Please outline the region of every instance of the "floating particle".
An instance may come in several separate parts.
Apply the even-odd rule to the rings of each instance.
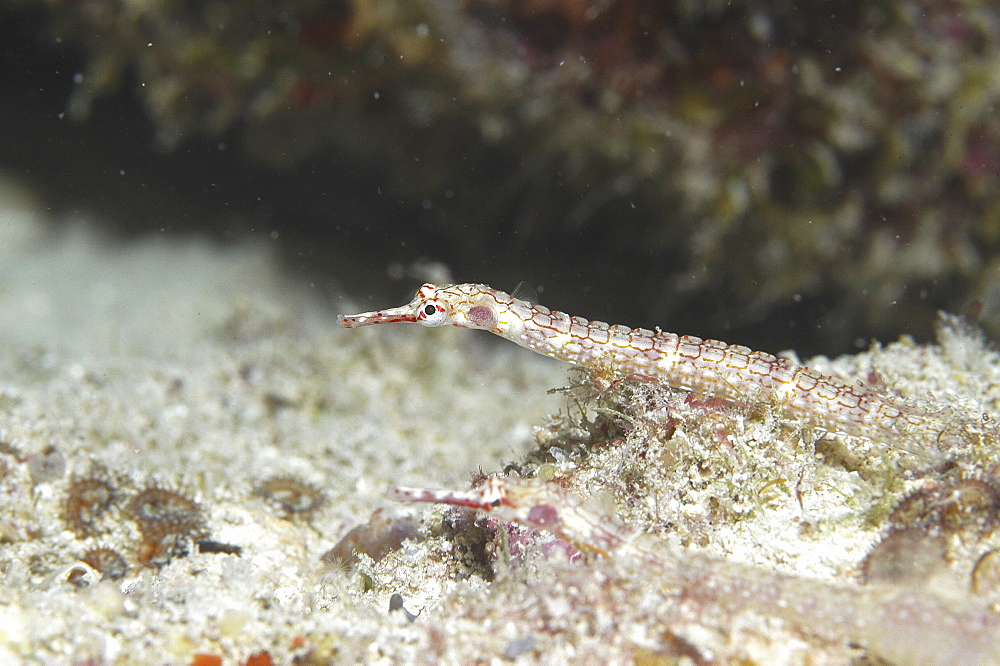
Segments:
[[[311,484],[289,476],[277,476],[263,482],[255,488],[254,494],[261,497],[273,508],[281,513],[284,518],[291,519],[307,519],[324,504],[325,500],[323,492]]]
[[[70,480],[63,503],[62,517],[68,528],[81,538],[99,533],[99,525],[116,499],[116,489],[111,479],[100,469],[86,476],[75,476]]]

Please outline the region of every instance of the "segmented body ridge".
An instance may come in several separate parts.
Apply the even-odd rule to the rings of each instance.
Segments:
[[[645,585],[657,585],[678,602],[671,607],[686,609],[673,619],[687,626],[694,612],[699,622],[728,628],[745,620],[748,613],[774,619],[831,642],[860,645],[891,663],[956,664],[996,663],[1000,653],[1000,617],[982,600],[962,606],[920,587],[840,584],[770,570],[678,547],[624,524],[617,516],[595,510],[595,505],[551,482],[490,475],[468,490],[438,490],[402,487],[391,489],[389,498],[402,502],[429,502],[469,508],[490,514],[502,522],[517,522],[529,528],[548,531],[587,554],[641,562]]]

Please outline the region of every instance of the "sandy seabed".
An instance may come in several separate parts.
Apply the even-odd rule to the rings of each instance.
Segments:
[[[364,303],[290,279],[279,270],[266,243],[221,247],[204,240],[158,236],[127,242],[106,240],[84,221],[50,227],[31,198],[8,182],[0,190],[0,661],[6,663],[269,663],[386,662],[692,663],[738,659],[746,663],[850,662],[853,658],[902,656],[931,664],[997,654],[993,619],[986,610],[1000,592],[1000,575],[981,566],[997,547],[992,469],[970,461],[959,480],[981,483],[977,505],[948,476],[923,476],[858,464],[800,444],[781,449],[790,429],[772,414],[721,414],[714,423],[675,417],[668,438],[630,425],[593,451],[581,452],[596,435],[572,419],[574,397],[546,391],[575,381],[562,365],[476,332],[401,326],[340,330],[335,315],[407,302]],[[704,569],[700,588],[625,557],[578,556],[571,546],[527,552],[546,539],[524,532],[521,552],[491,536],[496,524],[441,509],[394,505],[385,495],[392,485],[465,488],[477,471],[498,472],[516,462],[580,494],[600,495],[600,510],[661,540],[665,569],[685,560]],[[878,371],[897,390],[922,398],[932,394],[968,414],[998,413],[1000,362],[976,337],[954,332],[937,347],[903,342],[840,360],[814,359],[818,369],[856,380]],[[879,652],[886,636],[834,628],[836,617],[806,603],[824,590],[812,581],[846,588],[844,624],[870,613],[904,626],[885,599],[913,591],[943,622],[971,611],[987,636],[969,637],[967,654],[928,630],[925,651]],[[375,525],[420,516],[420,527],[400,546],[350,564],[321,557],[380,508]],[[721,580],[731,596],[757,589],[740,583],[763,572],[796,611],[789,614],[696,592]],[[917,507],[913,525],[892,523],[893,506],[936,485],[927,506],[957,501],[961,529],[930,525],[941,510]],[[726,455],[740,461],[727,486],[710,461]],[[750,451],[782,459],[771,482]],[[919,536],[896,544],[893,535],[919,527]],[[692,451],[710,451],[698,466],[689,466]],[[672,475],[650,491],[654,472]],[[871,560],[877,542],[892,554]],[[913,561],[927,572],[918,586]],[[757,490],[740,496],[741,483]]]

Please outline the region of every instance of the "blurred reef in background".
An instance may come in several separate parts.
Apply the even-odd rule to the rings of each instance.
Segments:
[[[142,203],[116,218],[124,231],[187,227],[215,234],[279,229],[293,260],[327,268],[349,288],[365,291],[387,282],[385,264],[423,257],[449,265],[456,278],[510,286],[520,279],[548,286],[545,304],[588,317],[716,337],[773,351],[793,346],[807,353],[848,351],[860,335],[892,340],[904,331],[926,338],[940,308],[959,313],[976,299],[985,305],[983,324],[994,338],[1000,329],[1000,6],[977,1],[886,0],[801,4],[783,0],[686,1],[622,0],[317,0],[157,2],[18,0],[1,8],[5,88],[30,92],[0,105],[1,121],[27,123],[1,140],[2,167],[43,180],[62,172],[52,189],[65,194],[78,179],[94,203],[117,197]],[[174,206],[165,213],[148,204],[149,189]],[[86,128],[90,139],[45,139]]]

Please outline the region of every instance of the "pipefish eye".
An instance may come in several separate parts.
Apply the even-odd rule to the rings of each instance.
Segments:
[[[437,301],[427,301],[424,305],[420,306],[417,313],[417,321],[425,326],[431,327],[438,326],[444,323],[447,318],[447,311],[443,304]]]

